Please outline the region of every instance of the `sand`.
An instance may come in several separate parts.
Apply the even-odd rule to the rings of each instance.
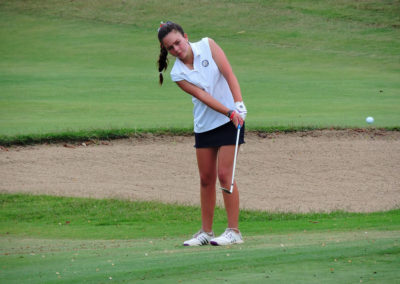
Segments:
[[[353,212],[369,212],[400,208],[400,132],[366,129],[360,130],[329,130],[291,133],[246,133],[246,143],[240,149],[237,165],[236,180],[239,188],[241,208],[280,212],[328,212],[338,210]],[[97,198],[113,198],[133,200],[152,200],[189,205],[199,205],[199,179],[193,142],[194,138],[190,136],[165,136],[144,135],[135,138],[107,141],[89,141],[84,144],[60,144],[4,147],[0,147],[0,193],[24,193]],[[217,193],[218,205],[223,206],[221,194]]]

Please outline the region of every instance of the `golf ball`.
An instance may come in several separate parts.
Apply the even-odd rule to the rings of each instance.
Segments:
[[[369,124],[372,124],[374,122],[374,118],[370,116],[366,118],[366,122]]]

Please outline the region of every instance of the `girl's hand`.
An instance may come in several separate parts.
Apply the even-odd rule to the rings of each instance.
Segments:
[[[237,129],[239,123],[242,128],[243,124],[244,121],[240,114],[234,110],[233,115],[232,119],[231,119]]]
[[[243,119],[244,120],[246,119],[247,111],[247,110],[245,106],[243,101],[237,102],[235,102],[236,110],[240,115]]]

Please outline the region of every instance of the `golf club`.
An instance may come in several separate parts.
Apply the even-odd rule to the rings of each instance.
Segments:
[[[236,163],[238,147],[239,138],[240,134],[240,130],[241,128],[240,124],[238,124],[236,141],[235,150],[234,159],[232,175],[232,179],[230,189],[224,188],[225,187],[221,187],[219,188],[227,193],[232,194],[234,186],[234,178]]]

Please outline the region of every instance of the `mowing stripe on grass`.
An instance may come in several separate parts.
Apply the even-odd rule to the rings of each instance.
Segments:
[[[362,231],[348,232],[326,232],[265,235],[246,238],[246,242],[241,245],[225,247],[203,247],[187,248],[182,246],[180,240],[175,238],[158,239],[150,238],[140,240],[116,241],[93,240],[89,241],[79,240],[33,239],[1,237],[1,250],[2,272],[0,279],[9,283],[40,283],[59,280],[69,283],[79,282],[92,283],[103,283],[111,280],[121,283],[127,281],[148,281],[154,283],[164,283],[186,281],[197,283],[214,283],[218,282],[241,283],[245,282],[264,283],[268,280],[273,282],[320,283],[329,283],[348,282],[355,283],[373,281],[395,283],[400,274],[397,268],[400,264],[400,231]]]

